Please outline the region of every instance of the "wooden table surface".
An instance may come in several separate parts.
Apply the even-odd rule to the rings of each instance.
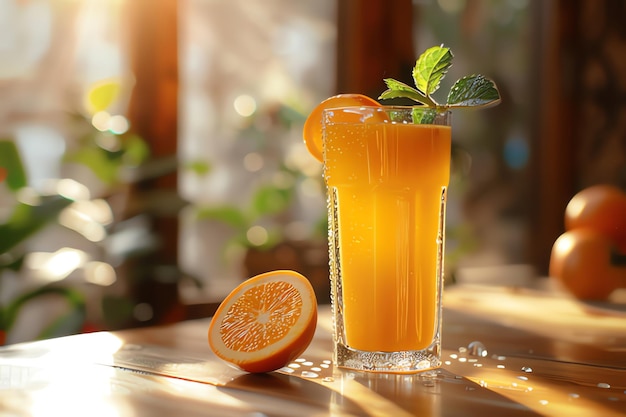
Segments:
[[[365,373],[333,368],[331,362],[331,320],[328,306],[320,306],[320,316],[314,341],[297,361],[277,372],[255,375],[242,372],[228,366],[213,355],[206,340],[209,319],[189,321],[169,326],[112,332],[101,332],[8,346],[0,349],[0,416],[240,416],[253,417],[276,416],[597,416],[626,416],[626,309],[619,303],[596,305],[584,304],[552,292],[496,287],[457,286],[447,288],[444,296],[443,367],[432,374],[402,375]]]

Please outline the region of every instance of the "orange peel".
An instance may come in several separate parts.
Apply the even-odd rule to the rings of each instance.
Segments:
[[[323,146],[322,125],[323,111],[329,109],[334,108],[358,106],[381,106],[377,101],[369,97],[359,94],[340,94],[326,99],[317,105],[311,112],[305,122],[303,129],[303,138],[306,146],[311,155],[319,161],[323,163]]]

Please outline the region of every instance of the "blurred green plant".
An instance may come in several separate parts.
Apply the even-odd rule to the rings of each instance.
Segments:
[[[292,203],[295,193],[295,186],[282,187],[269,183],[258,186],[250,199],[248,204],[242,207],[232,204],[217,206],[196,206],[196,215],[199,220],[213,220],[224,223],[236,231],[228,246],[234,244],[245,247],[255,246],[261,248],[271,248],[283,239],[280,226],[268,231],[267,239],[258,245],[252,244],[247,234],[252,227],[259,224],[262,219],[277,215],[288,209]],[[281,171],[288,175],[298,176],[296,172],[282,166]]]
[[[226,245],[225,250],[234,245],[248,249],[268,250],[287,240],[285,233],[285,223],[289,221],[289,209],[293,206],[297,192],[298,184],[307,175],[298,167],[284,163],[285,157],[281,156],[281,160],[276,169],[265,181],[261,180],[248,200],[242,204],[228,204],[216,206],[195,205],[197,220],[211,220],[226,224],[234,230],[234,235]],[[285,103],[277,104],[269,105],[248,118],[247,123],[240,131],[236,140],[243,146],[250,146],[253,151],[270,158],[275,157],[277,153],[285,151],[279,144],[280,139],[291,140],[288,134],[293,128],[300,132],[306,116],[293,105]],[[187,164],[184,168],[200,176],[212,175],[212,164],[204,161],[194,161]],[[314,226],[311,238],[315,239],[326,238],[326,216],[324,212],[319,223]],[[267,231],[267,237],[257,242],[247,234],[255,226],[260,226]],[[276,182],[276,178],[283,179]]]
[[[63,210],[72,204],[73,200],[57,192],[47,195],[40,195],[28,187],[28,178],[19,150],[11,138],[0,139],[0,187],[7,189],[13,201],[0,204],[7,212],[0,217],[0,346],[5,342],[7,334],[15,325],[20,312],[27,305],[45,296],[59,296],[69,305],[69,312],[44,327],[38,337],[45,338],[64,335],[80,331],[86,320],[86,297],[81,291],[59,283],[42,285],[13,297],[2,297],[3,277],[11,270],[19,277],[28,251],[26,241],[48,226],[54,224]],[[142,138],[128,130],[129,124],[125,117],[111,113],[133,87],[122,77],[113,77],[94,82],[86,89],[83,99],[83,110],[68,114],[67,125],[76,141],[70,141],[61,162],[67,165],[77,164],[88,168],[104,186],[103,194],[110,195],[121,192],[128,192],[128,184],[157,176],[176,169],[175,162],[150,160],[150,148]],[[118,257],[131,255],[117,253]],[[130,306],[131,300],[123,300]],[[103,309],[108,312],[106,304]]]
[[[125,169],[138,167],[148,159],[150,155],[149,147],[143,138],[130,132],[113,133],[109,131],[100,131],[94,128],[91,122],[80,115],[74,115],[73,124],[81,133],[78,140],[78,146],[69,150],[64,154],[63,161],[80,164],[90,169],[99,180],[108,187],[116,187],[128,180],[124,176]]]
[[[55,221],[59,213],[74,201],[61,195],[51,195],[49,196],[38,196],[36,205],[27,204],[18,201],[13,208],[12,212],[4,222],[0,224],[0,295],[2,288],[2,277],[5,270],[19,271],[23,264],[25,253],[21,246],[24,242],[51,222]],[[51,295],[57,295],[63,298],[71,307],[69,313],[60,317],[43,329],[38,337],[43,338],[67,334],[80,328],[85,316],[85,301],[82,295],[76,290],[55,285],[46,285],[26,292],[11,300],[0,304],[0,345],[4,343],[7,335],[15,323],[19,313],[26,304],[40,297]],[[18,150],[13,141],[4,138],[0,143],[0,165],[6,174],[4,181],[6,188],[16,195],[23,189],[27,187],[27,176]]]

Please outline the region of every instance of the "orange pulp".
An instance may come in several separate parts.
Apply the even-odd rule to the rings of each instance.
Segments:
[[[317,320],[317,303],[314,291],[309,281],[297,272],[288,270],[277,270],[258,275],[245,281],[233,290],[219,306],[209,326],[208,339],[210,347],[217,356],[243,370],[254,373],[269,372],[285,366],[298,357],[309,345],[315,332]]]

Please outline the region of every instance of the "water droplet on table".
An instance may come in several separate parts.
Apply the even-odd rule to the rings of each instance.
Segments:
[[[598,383],[597,386],[599,388],[607,389],[611,388],[610,384],[601,382],[602,383]]]
[[[534,370],[530,367],[527,367],[525,366],[521,368],[522,371],[528,373],[532,373],[533,371]]]
[[[475,356],[483,357],[487,357],[488,353],[486,346],[483,343],[479,341],[474,341],[468,344],[467,351],[468,351],[470,355]]]
[[[307,378],[316,378],[320,375],[314,372],[308,371],[303,371],[301,374],[302,377]]]

